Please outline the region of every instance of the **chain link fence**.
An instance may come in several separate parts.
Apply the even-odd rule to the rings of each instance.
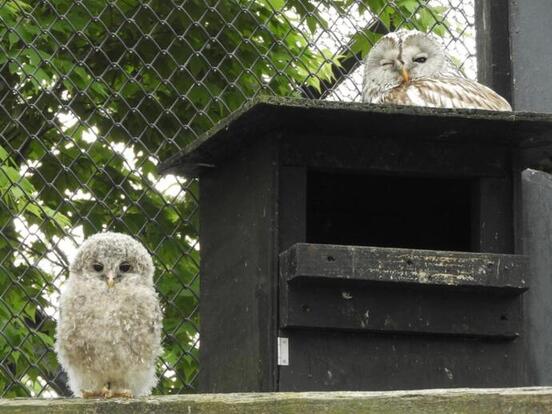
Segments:
[[[415,28],[441,36],[456,63],[473,79],[475,75],[474,2],[457,0],[229,0],[0,0],[0,397],[69,395],[65,375],[59,368],[53,349],[58,300],[74,250],[87,236],[106,229],[128,233],[142,240],[154,257],[157,270],[155,280],[164,305],[164,353],[157,370],[161,380],[155,392],[164,394],[194,391],[197,382],[199,341],[199,263],[197,182],[171,176],[159,177],[155,166],[256,95],[270,94],[350,101],[360,101],[362,59],[381,34],[403,27]]]

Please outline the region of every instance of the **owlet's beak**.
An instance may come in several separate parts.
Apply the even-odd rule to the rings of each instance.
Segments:
[[[114,279],[115,277],[113,273],[114,272],[107,272],[106,275],[107,280],[106,281],[108,288],[113,288],[113,287],[115,283]]]
[[[405,83],[408,82],[409,82],[410,78],[409,72],[407,70],[403,65],[401,68],[401,75]]]

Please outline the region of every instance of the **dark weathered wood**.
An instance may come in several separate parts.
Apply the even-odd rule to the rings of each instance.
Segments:
[[[289,133],[285,135],[282,144],[281,162],[285,165],[296,166],[304,166],[321,169],[339,169],[343,171],[351,170],[379,173],[409,174],[439,177],[475,177],[488,176],[504,177],[508,172],[510,152],[508,148],[487,143],[468,140],[458,143],[428,138],[421,134],[414,140],[407,136],[392,137],[386,132],[378,132],[371,128],[368,139],[348,136],[316,135]]]
[[[422,250],[370,247],[325,245],[298,243],[280,255],[290,257],[286,268],[279,270],[288,281],[311,279],[350,280],[377,283],[429,285],[443,287],[460,287],[483,290],[499,293],[515,292],[520,293],[527,289],[527,257],[518,255],[487,254],[479,253],[449,252]]]
[[[243,154],[225,165],[225,169],[215,169],[202,176],[200,187],[201,293],[200,307],[201,319],[200,377],[199,388],[200,392],[226,392],[267,391],[275,389],[275,340],[277,329],[277,320],[272,316],[276,314],[276,279],[271,276],[277,272],[274,195],[277,184],[273,158],[277,154],[269,140],[251,147],[248,154]]]
[[[200,390],[207,392],[291,390],[382,389],[463,386],[512,386],[526,383],[528,364],[525,331],[531,321],[520,324],[520,309],[528,283],[527,258],[505,254],[519,248],[518,216],[519,184],[517,175],[522,164],[542,161],[545,147],[552,147],[552,116],[539,114],[494,113],[485,111],[414,108],[262,98],[229,117],[186,149],[161,165],[159,170],[178,172],[192,176],[201,175],[201,316],[202,320]],[[277,367],[277,335],[289,337],[291,365]],[[278,253],[288,249],[280,258],[281,280],[278,276]]]
[[[510,1],[482,0],[475,0],[475,22],[476,28],[477,68],[478,80],[483,84],[488,86],[505,98],[508,102],[512,103],[512,68],[510,44],[509,5]]]
[[[278,232],[279,236],[279,251],[289,248],[294,244],[306,240],[306,228],[307,218],[306,219],[307,176],[306,167],[295,167],[281,166],[279,172],[278,212],[279,228],[283,230]]]
[[[456,110],[433,108],[389,106],[266,97],[261,97],[236,112],[197,140],[183,151],[160,164],[159,172],[174,172],[195,177],[208,166],[217,166],[269,132],[286,131],[313,136],[326,136],[371,139],[375,137],[395,139],[408,137],[415,141],[429,137],[435,140],[479,144],[495,144],[515,147],[526,142],[543,139],[551,143],[552,137],[549,133],[552,123],[552,116],[532,113],[511,113],[470,110]],[[470,156],[479,157],[475,150]]]
[[[534,139],[528,140],[522,148],[520,148],[519,154],[519,166],[518,170],[522,170],[528,168],[545,171],[552,171],[552,144],[545,137],[540,139]]]
[[[437,290],[429,288],[421,289],[375,285],[369,286],[343,282],[340,286],[312,283],[281,284],[280,289],[281,298],[280,311],[281,328],[308,328],[373,332],[389,334],[444,335],[512,339],[519,336],[521,317],[519,297],[499,296],[462,291],[458,292]]]
[[[495,253],[514,253],[514,240],[513,233],[514,229],[513,206],[513,186],[511,174],[506,176],[496,178],[484,177],[476,180],[472,197],[472,223],[473,251]]]
[[[280,323],[282,328],[310,328],[392,333],[455,335],[479,337],[514,338],[520,334],[520,298],[511,295],[525,291],[526,258],[521,256],[425,251],[418,250],[303,244],[297,244],[280,255]]]
[[[515,387],[523,384],[523,370],[520,350],[517,346],[518,341],[492,341],[463,338],[420,336],[399,336],[309,329],[290,332],[290,366],[280,366],[279,391],[320,390],[330,391],[383,390],[464,387]]]

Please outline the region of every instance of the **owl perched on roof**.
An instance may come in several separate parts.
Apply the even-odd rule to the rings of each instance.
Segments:
[[[366,58],[364,74],[363,101],[369,103],[393,104],[447,108],[466,108],[502,111],[511,111],[511,106],[506,100],[490,89],[479,83],[465,78],[454,66],[440,43],[430,35],[414,30],[400,30],[383,36],[373,47]]]
[[[158,297],[153,284],[154,266],[150,255],[141,243],[126,234],[106,232],[94,235],[86,240],[79,249],[70,267],[70,274],[60,298],[60,314],[56,334],[56,350],[59,360],[69,379],[69,386],[75,395],[85,397],[129,397],[149,394],[157,381],[155,374],[155,362],[161,351],[161,331],[162,317]]]

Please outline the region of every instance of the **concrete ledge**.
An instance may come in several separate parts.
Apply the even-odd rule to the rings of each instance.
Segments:
[[[307,414],[315,413],[350,414],[366,414],[370,413],[387,414],[405,413],[412,414],[482,414],[525,413],[529,414],[552,413],[552,387],[543,388],[533,388],[501,389],[462,389],[415,391],[370,392],[286,393],[216,394],[161,396],[129,400],[36,399],[22,399],[0,400],[0,414],[43,414],[47,413],[80,414],[100,414],[104,413],[125,414],[137,413],[156,414],[182,413],[187,414]]]

